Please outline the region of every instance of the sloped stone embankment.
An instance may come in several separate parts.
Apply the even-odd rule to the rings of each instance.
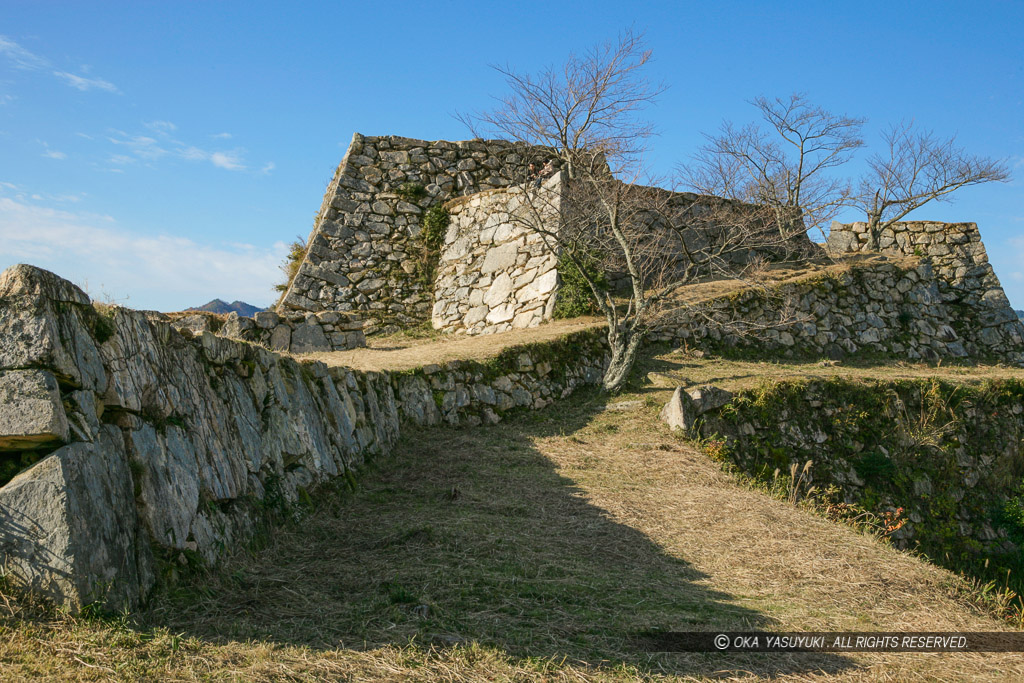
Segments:
[[[163,562],[214,561],[228,548],[250,540],[266,511],[298,499],[304,490],[350,473],[367,457],[388,451],[404,423],[470,425],[498,421],[508,410],[541,408],[585,383],[600,382],[605,355],[599,334],[588,333],[540,347],[512,349],[488,363],[452,363],[399,373],[359,372],[280,356],[262,347],[204,333],[193,337],[135,310],[94,307],[82,290],[50,273],[30,266],[14,266],[0,275],[0,400],[0,559],[10,580],[74,609],[96,601],[112,609],[139,604],[153,587]]]

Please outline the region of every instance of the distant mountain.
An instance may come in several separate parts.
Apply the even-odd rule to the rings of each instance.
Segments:
[[[192,310],[210,312],[220,314],[226,314],[234,312],[243,317],[251,317],[256,313],[267,309],[254,306],[244,302],[239,301],[235,301],[229,304],[219,299],[214,300],[200,307],[193,307],[185,310]]]
[[[1024,310],[1014,310],[1017,315],[1019,319],[1024,320]]]

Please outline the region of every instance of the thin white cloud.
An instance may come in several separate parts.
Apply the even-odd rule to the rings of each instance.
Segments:
[[[268,162],[260,169],[260,173],[267,175],[276,168],[276,164],[273,162]]]
[[[47,60],[34,54],[5,36],[0,35],[0,54],[7,58],[17,68],[27,70],[34,70],[47,68],[49,64]]]
[[[67,158],[66,154],[60,151],[47,149],[42,156],[48,158],[59,160],[63,160]]]
[[[114,154],[109,159],[110,163],[120,167],[139,160],[153,162],[164,157],[182,159],[188,161],[206,161],[219,168],[234,171],[246,171],[247,167],[244,160],[244,150],[240,148],[229,150],[208,150],[187,144],[171,136],[170,132],[177,127],[167,122],[151,122],[144,125],[157,131],[157,137],[130,134],[123,131],[113,130],[107,138],[109,142],[127,149],[130,154]]]
[[[144,123],[146,127],[159,133],[169,134],[177,129],[177,126],[170,121],[158,120]]]
[[[126,147],[134,156],[144,160],[156,160],[169,154],[170,152],[159,144],[156,139],[148,136],[138,135],[131,136],[119,131],[115,132],[121,137],[109,137],[108,140],[112,143],[121,146]]]
[[[211,138],[216,139],[228,139],[232,138],[232,133],[223,132],[211,135]]]
[[[119,89],[112,83],[103,79],[97,78],[89,78],[62,71],[52,71],[53,75],[65,81],[71,86],[81,91],[100,90],[115,93],[120,93]]]
[[[286,251],[286,245],[278,243],[269,248],[244,244],[216,245],[164,234],[153,236],[140,234],[120,226],[109,216],[72,212],[0,196],[0,269],[22,261],[49,269],[72,281],[98,283],[117,300],[127,299],[131,307],[171,310],[204,303],[212,298],[239,299],[260,305],[272,299],[272,285],[281,278],[279,267]]]
[[[42,71],[47,70],[55,77],[61,80],[66,84],[81,91],[98,90],[114,93],[120,93],[119,89],[112,83],[102,78],[92,78],[75,74],[58,68],[54,68],[49,60],[33,53],[6,36],[0,35],[0,55],[6,58],[15,68],[26,71]],[[0,103],[5,103],[11,101],[0,99]]]
[[[237,153],[233,152],[215,152],[210,155],[210,160],[215,166],[229,170],[244,170],[245,167],[242,163]]]

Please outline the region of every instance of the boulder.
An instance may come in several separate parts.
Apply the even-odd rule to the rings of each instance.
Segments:
[[[693,401],[681,386],[675,389],[671,398],[663,408],[659,417],[668,424],[670,428],[688,431],[692,428],[697,415]]]
[[[660,414],[661,419],[674,429],[682,429],[688,431],[693,428],[696,418],[705,413],[722,407],[732,400],[733,394],[723,389],[709,385],[705,385],[686,390],[681,386],[676,388],[671,399],[663,408]]]
[[[693,401],[698,416],[712,410],[725,406],[732,400],[733,394],[726,390],[710,385],[705,385],[687,390],[687,393]]]
[[[331,344],[320,326],[314,323],[309,323],[296,326],[292,332],[291,337],[291,353],[306,353],[320,351],[328,351],[332,350]]]
[[[137,537],[136,512],[131,472],[120,450],[118,429],[108,425],[98,443],[75,443],[59,449],[16,477],[0,490],[0,555],[9,579],[16,585],[29,589],[57,604],[76,610],[87,604],[98,603],[107,609],[116,610],[137,604],[153,584],[152,559],[148,543]]]

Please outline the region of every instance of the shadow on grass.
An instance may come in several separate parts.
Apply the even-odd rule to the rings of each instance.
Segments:
[[[156,599],[147,620],[215,642],[257,640],[324,649],[363,649],[385,645],[457,648],[474,643],[500,650],[516,660],[618,667],[625,676],[657,674],[712,675],[727,669],[768,675],[842,670],[854,665],[848,658],[826,654],[786,655],[663,654],[642,652],[631,637],[640,630],[752,630],[772,627],[772,619],[735,603],[733,596],[700,585],[706,576],[664,551],[646,535],[610,519],[605,511],[589,503],[574,482],[556,473],[553,463],[534,447],[534,438],[571,435],[585,427],[604,405],[604,399],[592,393],[580,395],[537,413],[522,414],[493,427],[464,430],[437,429],[408,432],[392,454],[364,472],[356,493],[321,491],[303,521],[280,528],[262,551],[234,558],[209,576]]]

